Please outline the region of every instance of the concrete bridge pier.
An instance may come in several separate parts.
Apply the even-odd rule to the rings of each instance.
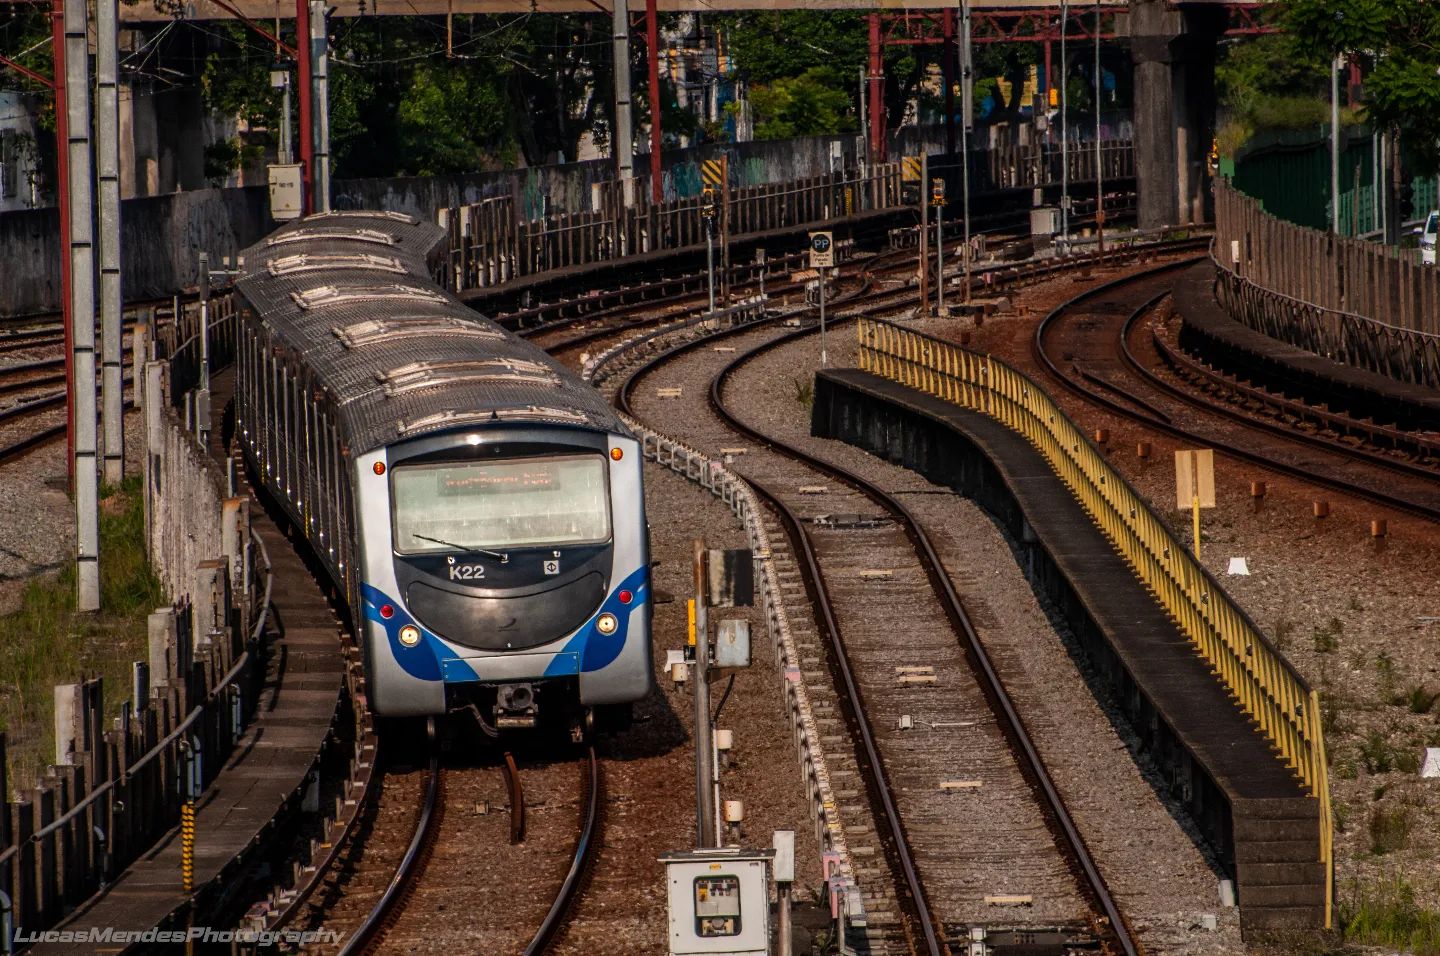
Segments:
[[[1175,7],[1165,0],[1134,0],[1130,7],[1132,61],[1134,65],[1134,121],[1139,227],[1184,226],[1212,219],[1207,158],[1214,134],[1214,70],[1218,38],[1224,30],[1224,11],[1206,6]]]

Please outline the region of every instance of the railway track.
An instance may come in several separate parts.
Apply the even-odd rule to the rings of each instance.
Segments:
[[[353,825],[340,838],[324,865],[290,894],[286,913],[267,928],[298,927],[336,929],[344,934],[339,956],[422,948],[438,925],[446,924],[449,941],[470,951],[544,953],[563,935],[567,917],[581,893],[598,848],[602,814],[600,758],[592,744],[577,761],[533,762],[523,774],[514,753],[490,750],[477,754],[444,753],[430,724],[423,780],[416,780],[415,767],[393,766],[387,776],[391,785],[371,787]],[[578,809],[578,825],[566,824],[571,805]],[[456,911],[465,913],[463,927],[451,925]]]
[[[827,635],[829,665],[847,703],[846,720],[856,740],[854,762],[865,771],[869,809],[883,823],[891,880],[879,880],[901,888],[898,946],[937,954],[969,924],[995,925],[994,902],[1026,899],[1028,924],[1079,925],[1117,952],[1137,952],[1130,933],[1053,784],[927,535],[902,502],[860,476],[773,441],[744,422],[726,402],[723,383],[745,361],[815,329],[804,328],[778,335],[769,330],[741,331],[740,354],[713,375],[707,392],[707,413],[725,428],[710,440],[752,442],[739,469],[776,512],[780,540],[790,542],[790,551],[774,558],[796,568],[815,609],[817,632]],[[614,400],[631,414],[636,383],[716,339],[687,341],[625,373]],[[955,792],[977,793],[995,825],[987,832],[965,834],[968,852],[956,848]],[[961,730],[941,744],[916,749],[897,729],[920,712],[931,725]],[[886,894],[872,892],[867,902],[885,926]],[[978,885],[976,875],[1004,872],[1011,885]],[[965,716],[988,711],[996,722],[987,730]],[[969,769],[974,779],[947,779],[957,766]],[[889,295],[855,296],[871,307]],[[896,647],[896,633],[915,636],[909,644]],[[850,523],[835,518],[854,513]]]
[[[1231,457],[1408,514],[1440,521],[1440,471],[1427,465],[1295,427],[1266,414],[1221,400],[1216,394],[1186,388],[1156,371],[1166,367],[1166,350],[1145,321],[1167,295],[1173,271],[1193,265],[1196,260],[1174,262],[1082,292],[1055,308],[1038,324],[1032,342],[1033,358],[1060,386],[1113,414],[1191,444],[1212,447]]]

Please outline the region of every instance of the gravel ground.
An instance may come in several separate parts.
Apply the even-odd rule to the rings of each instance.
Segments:
[[[1038,746],[1113,893],[1149,951],[1171,953],[1241,953],[1237,911],[1219,908],[1216,867],[1195,841],[1195,835],[1178,806],[1157,794],[1164,786],[1146,758],[1132,754],[1137,743],[1119,718],[1093,696],[1086,683],[1089,672],[1068,632],[1057,626],[1027,584],[1002,531],[977,507],[905,469],[890,466],[845,444],[809,438],[809,407],[797,399],[793,377],[818,365],[818,341],[812,337],[776,350],[746,365],[733,379],[726,394],[743,397],[750,423],[800,448],[859,471],[888,490],[901,492],[926,524]],[[846,330],[830,338],[831,361],[838,365],[854,364],[854,332]],[[1220,918],[1217,932],[1200,929],[1200,916],[1209,913]]]
[[[1399,882],[1412,888],[1419,906],[1440,910],[1440,786],[1416,775],[1427,747],[1440,747],[1440,708],[1430,696],[1440,692],[1440,593],[1434,569],[1440,566],[1440,533],[1435,524],[1216,455],[1217,508],[1203,515],[1202,557],[1209,568],[1322,695],[1336,830],[1336,902],[1341,916]],[[1174,441],[1103,412],[1056,388],[1051,393],[1085,429],[1110,428],[1112,461],[1186,541],[1187,517],[1172,510]],[[1072,284],[1056,281],[1027,294],[1030,315],[999,317],[973,333],[972,347],[991,351],[1037,376],[1029,350],[1036,315],[1077,291]],[[1372,518],[1387,518],[1390,535],[1379,550],[1369,539]],[[1255,480],[1267,481],[1268,493],[1257,513],[1248,489]],[[1153,443],[1152,463],[1141,462],[1134,453],[1139,440]],[[956,323],[933,323],[932,333],[958,340]],[[1249,576],[1226,574],[1232,557],[1246,558]],[[1313,519],[1312,502],[1327,499],[1332,513],[1324,520]]]
[[[684,647],[686,628],[685,598],[692,592],[691,552],[693,538],[703,535],[709,547],[745,548],[744,534],[727,508],[710,494],[664,468],[646,466],[646,496],[655,568],[654,587],[675,597],[671,603],[657,605],[653,630],[658,692],[637,706],[635,728],[601,749],[605,762],[607,809],[604,838],[591,883],[573,913],[571,924],[556,952],[567,954],[660,954],[666,952],[666,908],[660,853],[692,846],[694,831],[694,775],[690,733],[694,704],[690,692],[676,690],[664,668],[666,649]],[[718,725],[736,731],[731,766],[721,774],[722,798],[743,800],[746,819],[736,842],[747,847],[769,846],[773,829],[796,830],[797,900],[812,900],[823,886],[814,826],[808,812],[774,659],[758,609],[712,611],[713,619],[748,618],[751,627],[753,666],[735,672],[735,684]],[[727,681],[716,680],[711,705],[718,705]]]

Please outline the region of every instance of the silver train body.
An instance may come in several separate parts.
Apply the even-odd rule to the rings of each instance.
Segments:
[[[643,698],[653,687],[650,642],[651,588],[640,447],[597,392],[541,351],[463,306],[431,281],[430,258],[443,233],[436,227],[392,213],[331,213],[299,219],[248,250],[237,287],[244,301],[237,339],[235,433],[259,478],[305,537],[345,600],[363,645],[371,708],[381,716],[426,716],[471,707],[488,726],[528,726],[559,713],[571,720]]]

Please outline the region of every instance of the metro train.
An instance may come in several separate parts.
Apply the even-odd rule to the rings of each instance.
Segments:
[[[432,281],[432,257],[443,235],[441,228],[392,212],[338,212],[297,219],[248,250],[236,285],[241,301],[237,333],[234,432],[254,472],[305,537],[346,603],[363,648],[370,706],[381,717],[435,716],[469,710],[488,734],[563,721],[578,738],[596,726],[625,724],[631,704],[651,692],[651,585],[640,446],[599,393],[549,356],[466,307]]]

